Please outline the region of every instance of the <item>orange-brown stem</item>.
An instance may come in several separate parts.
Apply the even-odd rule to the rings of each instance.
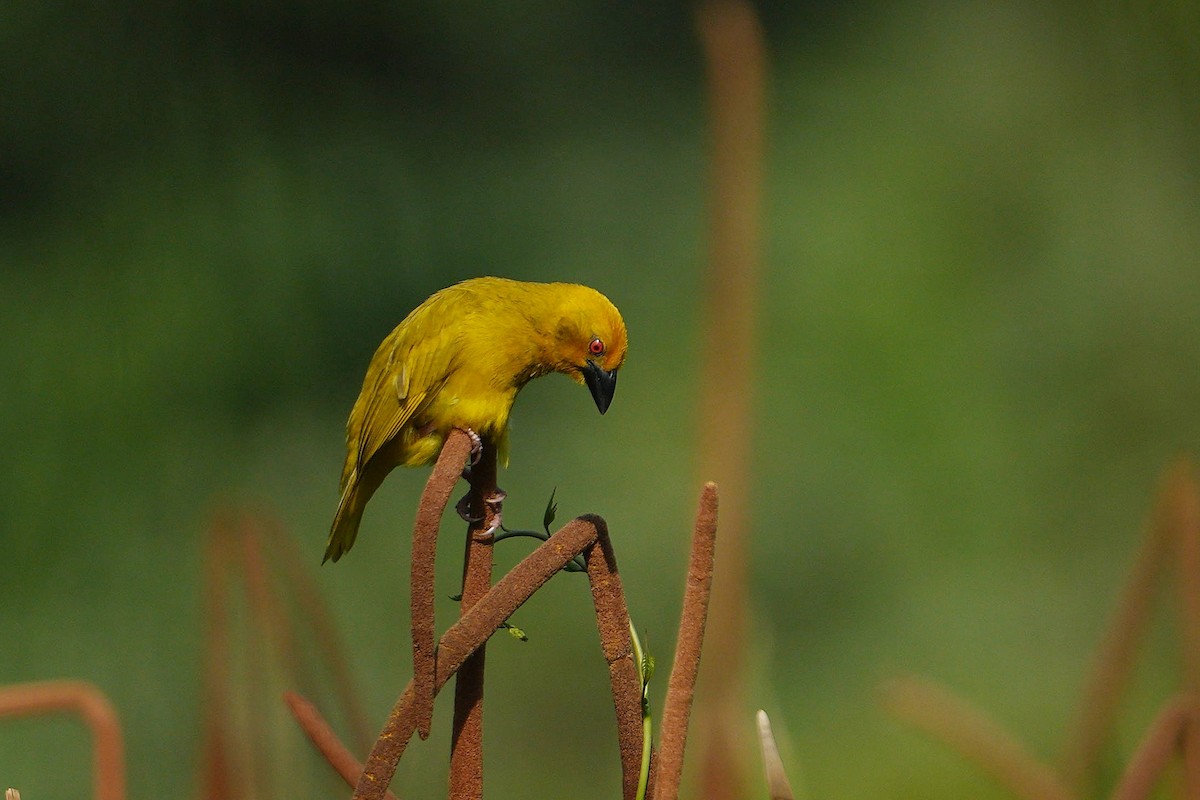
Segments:
[[[1168,529],[1175,546],[1176,577],[1179,601],[1179,624],[1185,674],[1184,679],[1186,689],[1192,696],[1200,696],[1200,489],[1197,485],[1192,464],[1186,459],[1181,459],[1171,472],[1164,524]],[[1184,767],[1183,776],[1185,797],[1200,797],[1200,731],[1196,731],[1196,720],[1193,715],[1180,744]]]
[[[603,654],[608,665],[617,723],[618,743],[622,769],[622,797],[628,800],[636,796],[643,742],[642,727],[640,666],[634,660],[627,607],[606,525],[601,519],[594,518],[599,539],[584,552]]]
[[[262,767],[270,762],[270,745],[267,683],[272,653],[276,656],[285,672],[297,683],[304,683],[303,672],[280,596],[272,582],[259,538],[260,522],[247,512],[239,512],[236,523],[236,534],[240,540],[240,563],[244,587],[252,620],[259,634],[247,637],[245,647],[249,661],[249,682],[252,687],[247,700],[250,707],[248,717],[249,734],[245,741],[249,763],[261,767],[248,770],[248,780],[252,785],[245,789],[247,796],[269,797],[277,793],[272,786],[273,771]]]
[[[350,739],[357,751],[365,752],[371,744],[370,724],[350,669],[345,646],[327,604],[323,599],[307,563],[293,537],[287,535],[277,523],[264,527],[270,551],[279,554],[284,577],[294,593],[303,619],[308,625],[315,640],[317,653],[323,658],[332,678],[334,691],[339,700],[351,733]]]
[[[693,696],[700,660],[713,573],[718,501],[716,484],[709,482],[703,487],[692,539],[692,547],[674,659],[663,709],[654,798],[658,800],[673,800],[678,796]]]
[[[991,774],[1017,797],[1026,800],[1072,800],[1075,796],[1052,769],[1036,760],[1020,742],[986,715],[949,691],[933,683],[912,678],[894,680],[886,689],[884,699],[890,711],[898,717],[928,732]]]
[[[449,798],[453,800],[469,800],[483,796],[483,708],[486,641],[474,651],[458,671],[456,677],[450,765]],[[466,615],[487,593],[491,587],[493,544],[491,537],[499,522],[499,508],[485,500],[497,494],[497,454],[494,446],[485,439],[479,459],[471,468],[468,506],[472,520],[467,526],[460,607],[460,616]]]
[[[1172,757],[1194,731],[1198,722],[1196,697],[1185,695],[1170,701],[1152,722],[1134,754],[1127,764],[1120,782],[1112,795],[1112,800],[1144,800],[1150,797],[1155,786],[1161,779]]]
[[[94,769],[95,797],[99,800],[124,800],[126,789],[123,739],[117,713],[108,698],[93,684],[81,681],[49,681],[21,684],[0,688],[0,716],[26,716],[70,711],[81,717],[92,733],[94,745]]]
[[[414,525],[411,565],[411,624],[417,731],[423,740],[428,736],[433,710],[435,665],[434,585],[436,546],[442,516],[454,487],[459,479],[472,447],[471,438],[463,431],[454,428],[449,434],[421,497]]]
[[[1162,522],[1175,546],[1176,577],[1179,594],[1179,622],[1184,660],[1186,690],[1193,693],[1200,693],[1200,489],[1197,485],[1191,463],[1181,459],[1169,473]]]
[[[285,701],[302,729],[317,749],[334,768],[352,789],[362,773],[363,766],[338,738],[332,729],[313,704],[303,697],[293,692],[285,692],[284,697]],[[385,800],[399,800],[388,790],[384,795]]]
[[[1130,678],[1136,653],[1147,628],[1160,577],[1171,545],[1170,532],[1164,521],[1168,516],[1171,478],[1164,474],[1163,484],[1132,568],[1103,639],[1097,650],[1080,705],[1077,719],[1064,751],[1064,772],[1070,785],[1082,796],[1090,793],[1100,755],[1111,734],[1118,701]]]
[[[722,668],[706,675],[697,712],[706,735],[701,760],[705,793],[712,800],[730,800],[747,795],[750,748],[746,704],[743,699],[748,605],[747,579],[751,500],[750,468],[756,369],[755,338],[761,243],[761,219],[766,68],[765,38],[754,4],[746,0],[706,0],[696,6],[696,23],[706,71],[710,129],[708,198],[709,264],[705,277],[705,373],[701,383],[699,457],[701,473],[721,484],[723,497],[723,541],[709,632],[710,654]]]

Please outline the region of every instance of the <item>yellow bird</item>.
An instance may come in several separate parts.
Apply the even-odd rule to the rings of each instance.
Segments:
[[[509,414],[517,394],[529,380],[557,371],[588,387],[601,415],[609,408],[627,348],[626,328],[619,311],[604,295],[586,286],[563,283],[536,283],[489,277],[467,280],[437,292],[412,311],[382,342],[369,364],[360,395],[351,410],[346,429],[347,455],[341,476],[341,495],[323,560],[337,561],[354,543],[364,507],[389,472],[398,465],[417,466],[435,461],[451,429],[461,428],[494,444],[502,464],[507,462]]]

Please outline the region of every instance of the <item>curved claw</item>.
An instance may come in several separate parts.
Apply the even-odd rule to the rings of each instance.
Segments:
[[[472,516],[470,512],[470,495],[469,493],[461,498],[456,504],[455,509],[457,514],[465,521],[469,523],[474,522],[478,522],[482,520],[482,516],[478,517]]]
[[[502,527],[501,516],[498,511],[494,518],[493,524],[489,528],[474,535],[476,541],[485,542],[491,541]]]

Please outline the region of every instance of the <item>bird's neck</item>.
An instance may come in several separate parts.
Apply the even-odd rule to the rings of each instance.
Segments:
[[[519,390],[530,381],[558,370],[559,366],[555,358],[555,333],[544,329],[537,320],[527,317],[525,326],[514,332],[513,336],[503,343],[503,359],[509,367],[499,373],[511,375],[512,385]]]

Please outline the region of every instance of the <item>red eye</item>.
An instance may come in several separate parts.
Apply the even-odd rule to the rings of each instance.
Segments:
[[[597,338],[592,339],[588,347],[590,354],[597,356],[603,355],[605,351],[605,346],[601,339]]]

